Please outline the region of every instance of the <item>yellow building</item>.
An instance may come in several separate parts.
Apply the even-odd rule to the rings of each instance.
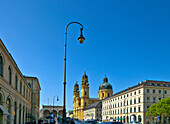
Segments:
[[[73,98],[73,117],[79,119],[79,120],[83,120],[84,119],[83,117],[83,113],[84,109],[88,107],[88,105],[92,104],[108,97],[112,95],[113,93],[112,87],[108,82],[108,80],[106,76],[105,77],[102,84],[100,85],[98,93],[98,98],[89,98],[89,88],[88,77],[85,72],[82,78],[81,91],[80,90],[81,94],[81,98],[79,95],[80,95],[79,92],[79,86],[76,81],[76,84],[74,85]]]

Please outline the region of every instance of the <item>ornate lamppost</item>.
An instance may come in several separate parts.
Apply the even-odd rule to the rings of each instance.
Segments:
[[[65,94],[66,96],[66,50],[67,36],[67,29],[70,24],[79,24],[81,26],[80,31],[80,37],[78,39],[81,44],[84,42],[85,38],[84,38],[82,33],[83,27],[83,25],[78,22],[71,22],[66,26],[65,33],[65,47],[64,62],[64,83],[63,81],[64,87],[64,93],[63,108],[63,123],[65,123],[66,117],[66,106],[65,105],[66,99]]]

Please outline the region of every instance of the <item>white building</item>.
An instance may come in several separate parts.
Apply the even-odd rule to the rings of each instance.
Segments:
[[[103,121],[112,119],[123,122],[129,122],[133,119],[142,123],[143,124],[147,124],[148,122],[152,122],[154,121],[152,117],[147,117],[146,114],[147,108],[149,108],[152,104],[156,103],[161,99],[166,97],[170,97],[170,82],[161,81],[145,80],[145,82],[138,83],[138,84],[134,86],[119,92],[110,97],[103,100],[102,101],[102,119]],[[163,118],[165,119],[162,119],[163,123],[165,123],[167,118]]]

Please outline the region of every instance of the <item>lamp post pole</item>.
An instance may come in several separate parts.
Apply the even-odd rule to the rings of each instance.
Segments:
[[[59,101],[58,97],[56,94],[53,98],[53,123],[55,123],[54,118],[54,98],[57,96],[57,101]],[[57,113],[56,114],[57,116]]]
[[[66,96],[65,98],[66,94],[66,50],[67,36],[67,29],[69,25],[75,23],[75,24],[79,24],[81,26],[80,31],[80,37],[78,39],[80,43],[83,43],[85,39],[82,34],[83,26],[83,25],[78,22],[71,22],[66,26],[65,33],[65,47],[64,62],[64,83],[63,81],[64,87],[64,93],[63,108],[63,121],[62,119],[63,123],[65,123],[66,117],[66,106],[65,104],[66,100]]]

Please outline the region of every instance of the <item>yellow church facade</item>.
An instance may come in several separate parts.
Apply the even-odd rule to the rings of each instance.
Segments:
[[[79,92],[79,86],[76,81],[76,84],[74,85],[73,98],[73,117],[79,119],[79,120],[83,120],[83,112],[86,107],[88,107],[88,105],[92,104],[108,97],[112,95],[113,93],[112,87],[108,82],[108,80],[106,76],[105,77],[102,84],[100,85],[98,93],[98,98],[90,98],[89,95],[89,88],[88,77],[85,72],[82,78],[81,90]],[[80,94],[81,92],[81,96],[80,98]]]

